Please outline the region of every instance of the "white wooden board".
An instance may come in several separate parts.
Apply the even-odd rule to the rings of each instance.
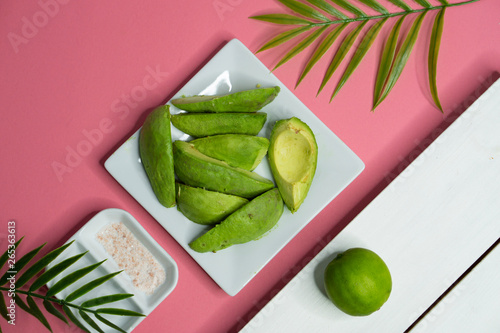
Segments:
[[[242,332],[403,332],[464,272],[500,237],[500,81],[497,81],[466,111],[452,124],[307,265],[243,328]],[[341,312],[327,299],[323,286],[323,271],[329,261],[338,253],[352,247],[366,247],[378,253],[388,264],[393,278],[393,291],[388,301],[378,312],[366,317],[351,317]],[[475,327],[481,332],[481,322]]]
[[[500,332],[500,316],[498,315],[500,308],[500,246],[497,245],[486,257],[479,262],[477,266],[469,273],[455,286],[447,293],[445,297],[428,312],[412,329],[409,333],[434,333],[451,332],[455,333],[464,332],[496,333]]]

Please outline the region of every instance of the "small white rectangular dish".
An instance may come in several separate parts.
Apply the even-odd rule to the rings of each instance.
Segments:
[[[191,80],[175,94],[174,98],[183,96],[225,94],[254,88],[258,86],[264,87],[279,86],[281,91],[273,102],[265,106],[261,111],[268,114],[267,121],[258,136],[269,137],[272,127],[277,120],[297,117],[309,125],[316,137],[319,152],[316,174],[308,195],[298,212],[293,215],[286,209],[276,227],[270,232],[259,240],[231,247],[215,253],[198,253],[190,249],[188,244],[208,228],[190,221],[174,208],[166,208],[159,203],[152,190],[148,178],[140,161],[138,144],[139,130],[134,134],[105,161],[105,168],[174,238],[224,291],[233,296],[239,292],[296,234],[361,173],[364,168],[363,162],[284,85],[240,41],[233,39],[220,50]],[[266,157],[254,171],[269,179],[273,179]],[[172,140],[189,140],[190,137],[172,126]],[[181,111],[168,103],[173,114]]]
[[[172,291],[176,286],[178,278],[178,269],[174,260],[151,236],[130,213],[120,209],[112,208],[101,211],[97,214],[69,239],[67,243],[74,241],[66,250],[49,265],[47,269],[68,258],[87,251],[89,251],[69,268],[73,271],[104,260],[107,260],[96,269],[56,295],[58,299],[63,299],[78,288],[95,279],[117,271],[123,270],[99,241],[96,237],[103,229],[112,224],[121,222],[154,258],[165,273],[165,279],[163,283],[157,286],[152,293],[146,293],[136,288],[130,276],[124,271],[81,297],[71,302],[78,305],[85,301],[93,298],[112,294],[127,293],[134,294],[134,296],[120,301],[103,305],[102,307],[108,307],[127,309],[147,315],[153,311]],[[107,316],[102,315],[107,319],[126,331],[131,331],[146,317]],[[73,311],[78,320],[90,330],[94,331],[86,324],[77,311]],[[50,289],[60,278],[56,278],[47,284]],[[95,320],[102,329],[107,329],[107,326]],[[126,253],[132,250],[126,248]]]

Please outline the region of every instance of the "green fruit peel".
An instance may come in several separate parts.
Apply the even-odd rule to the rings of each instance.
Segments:
[[[200,252],[215,252],[226,248],[236,244],[241,244],[258,239],[274,227],[282,215],[284,208],[283,202],[278,190],[274,188],[257,197],[236,211],[220,223],[201,236],[188,245],[195,251]]]
[[[276,86],[275,87],[265,88],[260,88],[242,91],[225,95],[219,95],[211,96],[199,95],[188,97],[184,97],[171,100],[171,103],[177,108],[191,112],[254,112],[259,110],[274,100],[280,91],[280,87]]]
[[[153,190],[160,203],[167,208],[175,206],[176,202],[175,197],[175,183],[174,166],[172,145],[170,121],[169,105],[162,105],[151,112],[147,117],[140,131],[139,140],[139,151],[142,165],[143,165]]]

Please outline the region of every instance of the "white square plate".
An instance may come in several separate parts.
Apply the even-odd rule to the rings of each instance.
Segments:
[[[128,293],[135,294],[131,298],[107,304],[101,307],[120,308],[135,311],[147,315],[162,302],[175,287],[178,280],[178,269],[176,263],[171,257],[151,236],[132,215],[121,209],[112,208],[101,211],[97,214],[69,239],[67,243],[75,241],[46,268],[49,268],[70,257],[87,251],[89,252],[69,268],[75,270],[94,264],[103,260],[108,259],[96,269],[56,295],[58,299],[63,299],[83,285],[105,275],[122,270],[95,237],[108,224],[121,222],[134,236],[153,256],[164,270],[166,275],[165,282],[157,287],[155,291],[150,295],[136,289],[126,272],[121,273],[71,303],[78,304],[93,298],[111,294]],[[102,315],[121,328],[130,332],[146,317],[110,316]],[[72,311],[78,320],[91,331],[95,331],[81,318],[77,311]],[[91,318],[104,330],[108,331],[109,327],[97,320],[91,314]],[[47,284],[50,289],[61,277],[57,277]]]
[[[298,211],[293,216],[287,208],[275,228],[259,240],[233,246],[215,253],[198,253],[190,249],[188,244],[198,236],[207,230],[206,226],[199,225],[188,220],[175,208],[166,208],[159,203],[152,190],[146,174],[140,161],[138,143],[139,130],[111,155],[105,163],[105,168],[178,242],[224,291],[233,297],[310,221],[349,184],[364,170],[364,163],[328,128],[284,85],[238,40],[234,39],[227,44],[183,87],[176,94],[174,98],[183,96],[223,94],[256,88],[257,84],[263,87],[279,86],[281,91],[273,102],[264,107],[261,111],[268,114],[267,121],[259,135],[269,138],[272,127],[277,120],[290,118],[294,116],[307,123],[315,134],[318,145],[318,163],[315,177],[308,196]],[[254,171],[267,178],[273,179],[267,159],[265,159]],[[172,126],[172,140],[189,140],[190,137]],[[181,111],[171,105],[171,114]]]

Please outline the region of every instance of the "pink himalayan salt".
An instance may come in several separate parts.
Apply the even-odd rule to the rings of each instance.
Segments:
[[[100,230],[96,237],[103,246],[109,255],[110,254],[119,267],[124,270],[131,279],[134,286],[139,290],[149,295],[153,294],[154,290],[165,281],[165,272],[163,268],[153,256],[122,222],[110,224]]]

